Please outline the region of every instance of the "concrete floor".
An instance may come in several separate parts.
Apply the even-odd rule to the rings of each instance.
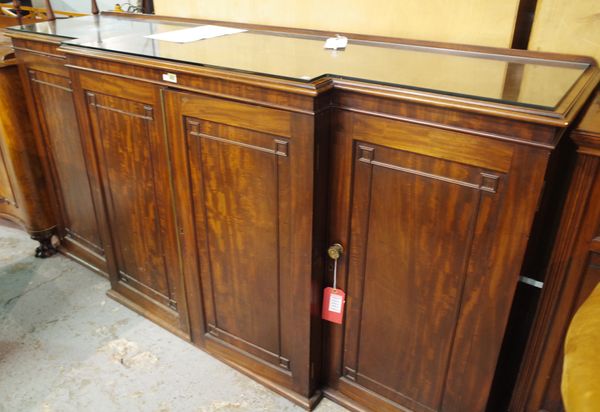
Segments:
[[[0,225],[0,412],[41,411],[45,412],[96,411],[153,411],[160,412],[191,411],[195,412],[298,411],[302,409],[105,296],[108,281],[63,256],[56,256],[45,260],[33,258],[35,244],[24,231]],[[340,412],[346,409],[324,399],[317,408],[317,412]]]

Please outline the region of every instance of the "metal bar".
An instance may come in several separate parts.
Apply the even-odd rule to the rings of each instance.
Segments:
[[[521,282],[537,288],[542,289],[544,285],[544,282],[539,281],[529,277],[524,276],[520,276],[519,281]]]

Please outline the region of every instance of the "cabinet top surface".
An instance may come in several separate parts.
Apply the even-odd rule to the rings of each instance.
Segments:
[[[507,53],[490,53],[471,48],[467,50],[379,41],[355,40],[350,38],[346,49],[335,51],[324,49],[325,36],[250,29],[245,32],[185,43],[176,43],[151,39],[144,36],[195,27],[199,24],[151,19],[128,18],[102,14],[13,27],[10,31],[59,37],[66,44],[87,48],[147,57],[268,76],[305,83],[315,82],[324,77],[351,80],[468,98],[547,110],[554,110],[592,64],[581,59],[562,60],[532,53],[524,56]]]

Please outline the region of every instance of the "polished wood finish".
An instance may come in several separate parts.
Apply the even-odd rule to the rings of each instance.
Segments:
[[[486,138],[387,118],[374,106],[368,116],[341,109],[334,115],[330,209],[329,241],[350,245],[349,254],[340,261],[338,285],[347,292],[346,329],[330,325],[329,386],[344,396],[375,410],[394,410],[398,409],[459,411],[484,409],[512,299],[533,216],[540,194],[549,153],[546,149],[500,139]],[[442,124],[454,120],[438,116],[437,121]],[[514,130],[515,137],[524,132]]]
[[[315,192],[314,181],[322,176],[313,176],[315,159],[314,120],[312,116],[228,101],[196,94],[167,91],[165,97],[173,158],[177,213],[180,223],[183,257],[191,279],[199,273],[201,296],[190,315],[193,321],[193,339],[196,344],[222,356],[247,356],[248,367],[265,375],[280,385],[293,389],[303,397],[302,404],[310,407],[315,387],[311,373],[318,365],[317,354],[311,353],[311,323],[319,325],[319,321],[311,312],[313,284],[320,285],[321,271],[313,270],[312,263],[325,245],[313,238],[312,212]]]
[[[113,294],[118,294],[144,309],[146,315],[154,317],[157,322],[187,337],[189,333],[186,305],[177,248],[176,229],[173,215],[167,153],[163,134],[164,126],[161,111],[160,90],[151,86],[107,76],[90,75],[86,73],[74,75],[78,91],[80,116],[90,127],[84,128],[84,139],[92,144],[102,188],[103,204],[96,206],[105,211],[105,223],[102,227],[103,242],[109,251],[107,258]]]
[[[110,295],[183,336],[188,336],[185,299],[175,297],[185,284],[192,342],[309,409],[321,398],[316,384],[320,366],[320,318],[314,307],[320,298],[323,268],[325,187],[326,183],[325,146],[328,118],[290,107],[309,107],[300,95],[247,85],[248,96],[252,92],[253,103],[210,96],[205,93],[174,92],[158,84],[123,77],[122,63],[97,60],[70,54],[69,59],[84,141],[93,140],[106,211],[106,224],[101,226],[107,250],[113,250],[114,258],[108,253],[109,271],[113,286]],[[244,97],[244,88],[226,79],[219,84],[221,93],[231,90]],[[180,319],[170,318],[163,312],[167,303],[179,312]],[[255,104],[257,100],[278,102],[278,109]],[[329,97],[326,92],[322,97],[309,99],[317,106]],[[138,75],[143,73],[139,67],[129,66]],[[175,189],[171,200],[169,176]],[[179,272],[183,272],[184,281],[179,282]],[[207,84],[198,76],[196,83]],[[160,264],[164,256],[169,265]],[[178,287],[170,291],[162,286]],[[137,295],[130,290],[137,285]]]
[[[64,54],[56,51],[56,40],[44,42],[23,40],[13,40],[28,108],[32,119],[37,142],[51,194],[51,203],[58,221],[58,234],[61,240],[61,251],[87,264],[93,269],[103,273],[107,271],[104,245],[99,234],[99,212],[94,204],[93,196],[99,197],[98,183],[90,179],[90,153],[86,153],[85,142],[82,142],[73,100],[72,82],[65,66]]]
[[[562,214],[562,218],[557,238],[545,278],[545,283],[510,407],[510,411],[540,411],[559,412],[564,410],[561,398],[560,383],[562,368],[564,338],[570,321],[577,309],[589,295],[600,280],[600,196],[600,92],[595,99],[571,137],[578,146],[576,163],[567,198]]]
[[[332,89],[354,92],[362,96],[411,102],[420,107],[424,106],[434,109],[445,109],[453,111],[470,123],[481,125],[481,116],[494,116],[502,123],[520,122],[527,130],[532,124],[553,126],[563,129],[574,120],[598,81],[598,71],[594,63],[585,58],[573,57],[570,61],[586,63],[590,65],[553,111],[535,108],[483,101],[472,98],[443,95],[425,91],[418,91],[397,87],[364,83],[359,81],[323,76],[313,83],[301,83],[289,80],[218,69],[183,63],[178,63],[95,49],[83,49],[77,46],[61,45],[60,50],[71,55],[94,57],[99,61],[89,60],[81,62],[92,72],[103,66],[105,61],[120,63],[121,69],[119,75],[129,78],[144,78],[155,83],[172,87],[172,83],[163,80],[162,75],[166,71],[177,75],[178,88],[193,90],[203,90],[203,85],[207,83],[209,93],[219,95],[227,94],[231,97],[237,98],[236,89],[227,86],[225,80],[229,80],[231,84],[244,84],[240,96],[262,105],[261,100],[251,93],[247,86],[259,86],[253,91],[260,96],[265,88],[276,91],[290,92],[301,95],[291,108],[303,103],[311,107],[311,102],[302,96],[316,96]],[[266,97],[270,99],[275,107],[279,107],[282,102],[293,102],[286,98],[277,100],[278,94],[269,93]],[[26,37],[36,38],[40,35],[26,35],[19,33],[11,33],[11,37],[16,39]],[[526,57],[526,53],[517,50],[513,50],[505,56]],[[552,59],[561,58],[561,55],[540,53],[535,56]],[[561,133],[553,135],[548,147],[553,148]],[[537,136],[533,134],[526,137],[530,140],[535,140]]]
[[[62,216],[79,216],[68,209],[70,180],[56,170],[81,166],[89,191],[80,216],[93,217],[96,226],[80,225],[77,233],[99,236],[92,243],[104,250],[112,287],[111,296],[301,405],[312,409],[322,393],[354,410],[480,411],[486,408],[515,291],[543,186],[552,157],[567,126],[576,119],[599,80],[598,68],[590,66],[553,111],[327,77],[308,83],[67,45],[56,46],[39,35],[11,33],[30,95],[30,109],[40,120],[39,140],[53,142],[58,131],[41,105],[55,100],[60,123],[79,121],[80,129],[70,149],[81,152],[81,163],[61,164],[65,157],[55,149],[46,154]],[[321,288],[332,283],[332,265],[325,265],[326,244],[339,242],[347,249],[340,260],[338,286],[348,293],[343,325],[320,323]],[[493,50],[496,54],[528,58],[529,52]],[[166,72],[177,75],[176,84],[162,80]],[[443,45],[459,54],[461,46]],[[517,93],[511,82],[506,93]]]

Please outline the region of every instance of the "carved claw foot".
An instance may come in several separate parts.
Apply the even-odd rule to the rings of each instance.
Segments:
[[[35,257],[42,258],[46,258],[52,256],[57,253],[57,249],[53,246],[51,241],[52,240],[48,239],[46,240],[40,241],[40,246],[38,246],[35,250]]]
[[[53,243],[52,244],[53,231],[32,235],[31,238],[39,242],[40,244],[35,250],[35,257],[40,258],[45,258],[50,257],[57,253],[57,250]]]

